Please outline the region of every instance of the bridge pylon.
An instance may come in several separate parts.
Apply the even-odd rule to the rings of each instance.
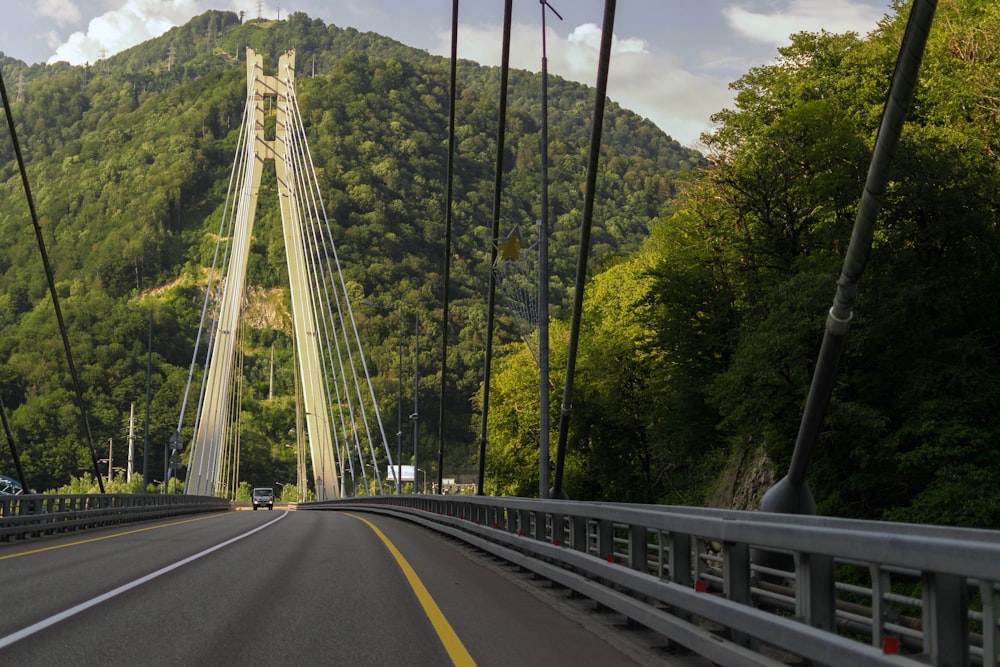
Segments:
[[[206,375],[205,387],[196,425],[195,437],[189,461],[185,493],[197,495],[221,495],[220,472],[224,469],[225,444],[235,426],[230,417],[234,369],[245,290],[247,266],[259,191],[265,162],[273,162],[275,167],[291,297],[296,362],[301,389],[301,398],[316,493],[320,500],[341,497],[339,484],[314,294],[306,253],[296,184],[302,182],[295,172],[299,168],[289,151],[290,123],[295,120],[291,108],[294,89],[295,51],[288,51],[280,57],[277,76],[263,75],[263,56],[247,47],[247,111],[252,114],[252,123],[245,122],[245,168],[242,172],[229,258]],[[275,136],[271,141],[265,136],[265,102],[274,99],[276,113]]]

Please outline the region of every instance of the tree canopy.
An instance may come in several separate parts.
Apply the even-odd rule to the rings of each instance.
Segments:
[[[768,485],[787,470],[820,342],[857,209],[879,118],[908,13],[908,3],[899,2],[871,36],[797,33],[775,63],[754,68],[734,84],[735,104],[715,115],[716,128],[704,138],[712,165],[690,177],[670,212],[657,223],[641,249],[591,280],[580,370],[581,382],[571,449],[579,459],[567,483],[570,496],[754,508]],[[1000,493],[987,481],[1000,473],[992,445],[1000,434],[995,377],[1000,370],[1000,242],[997,145],[1000,13],[996,4],[974,0],[940,1],[913,104],[896,156],[827,418],[807,477],[822,514],[997,527]],[[521,438],[508,445],[498,424],[494,457],[502,461]]]

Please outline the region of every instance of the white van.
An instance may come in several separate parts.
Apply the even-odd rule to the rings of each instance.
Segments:
[[[254,511],[256,511],[260,507],[266,506],[269,510],[273,510],[274,498],[273,488],[268,487],[255,487],[252,492],[252,503]]]

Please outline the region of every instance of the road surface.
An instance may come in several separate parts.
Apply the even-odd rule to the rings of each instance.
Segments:
[[[615,631],[539,594],[500,565],[430,531],[399,520],[372,514],[314,511],[287,512],[278,507],[273,511],[246,511],[194,516],[0,545],[0,664],[9,665],[428,665],[599,665],[666,664],[654,652],[646,651]]]

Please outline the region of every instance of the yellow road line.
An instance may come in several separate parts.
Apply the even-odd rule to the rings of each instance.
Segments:
[[[454,665],[462,667],[474,667],[475,662],[413,569],[403,555],[378,527],[366,519],[350,513],[344,513],[349,516],[363,522],[369,526],[383,542],[397,562],[424,610]]]
[[[2,556],[0,556],[0,561],[46,552],[114,538],[130,535],[147,531],[174,526],[215,517],[225,513],[223,513],[180,520],[165,524],[145,527],[108,535],[81,540],[70,543],[49,546]]]

